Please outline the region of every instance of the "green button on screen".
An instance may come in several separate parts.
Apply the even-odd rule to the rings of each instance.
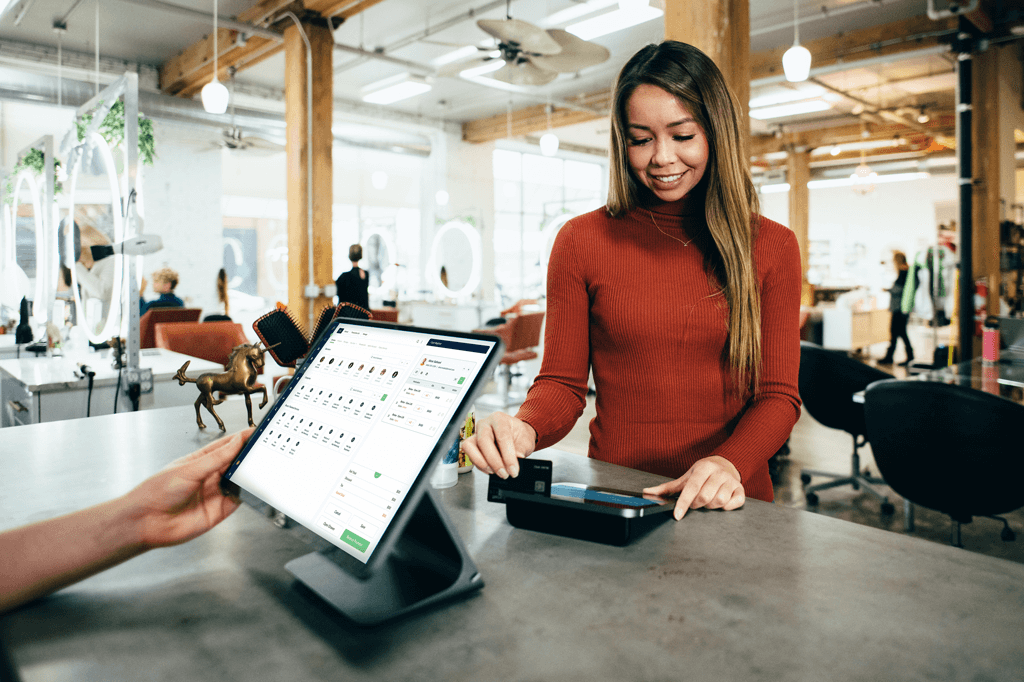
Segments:
[[[365,552],[369,545],[369,541],[346,529],[340,539],[344,542],[355,548],[361,552]]]

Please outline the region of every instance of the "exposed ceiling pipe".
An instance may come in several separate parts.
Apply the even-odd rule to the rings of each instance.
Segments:
[[[205,25],[211,21],[210,12],[201,11],[167,2],[163,0],[119,0],[125,3],[154,9],[193,18]],[[224,28],[238,31],[245,35],[262,37],[283,43],[282,33],[243,22],[236,21],[232,18],[218,15],[218,25]]]
[[[426,65],[392,57],[385,54],[369,51],[359,48],[335,42],[333,46],[335,50],[346,53],[357,54],[368,59],[373,59],[393,64],[404,68],[414,73],[426,76],[434,76],[437,71]]]
[[[222,115],[208,114],[199,103],[191,100],[140,90],[139,95],[139,109],[152,119],[189,124],[220,132],[229,127],[229,121]],[[333,135],[336,142],[349,146],[419,156],[430,156],[430,143],[428,137],[401,132],[390,139],[386,134],[372,140],[367,136],[337,134]],[[57,105],[58,98],[55,79],[44,76],[36,76],[17,83],[16,88],[0,87],[0,100],[39,105]],[[284,141],[285,125],[283,115],[240,108],[235,111],[235,126],[245,133],[267,138],[273,141]],[[94,96],[94,84],[63,78],[62,83],[62,102],[65,107],[76,108]]]
[[[82,0],[75,0],[72,4],[64,14],[60,17],[54,19],[54,26],[66,27],[66,23],[68,18],[72,13],[80,4]]]
[[[967,4],[965,7],[954,0],[943,10],[936,10],[935,0],[927,0],[927,15],[931,20],[936,20],[963,15],[972,12],[978,8],[979,4],[979,0],[968,0]]]
[[[424,39],[434,34],[475,18],[483,13],[506,6],[506,0],[494,0],[477,8],[472,8],[453,17],[428,27],[424,30],[408,36],[383,47],[383,52],[386,53],[406,46]],[[357,59],[334,67],[334,74],[347,70],[365,62],[365,60]]]
[[[847,92],[826,83],[817,78],[808,78],[809,81],[823,88],[859,104],[865,108],[865,112],[874,116],[883,118],[890,121],[898,123],[922,133],[929,134],[934,134],[929,129],[915,121],[903,117],[893,112],[884,110],[868,101],[853,95]]]
[[[822,5],[819,12],[810,15],[806,17],[800,17],[798,22],[802,25],[813,22],[832,18],[844,14],[870,9],[876,9],[885,4],[891,4],[898,0],[866,0],[862,2],[843,5],[831,8]],[[751,30],[750,35],[754,37],[782,30],[793,31],[794,21],[787,21]]]
[[[356,54],[367,59],[373,59],[393,64],[409,70],[415,73],[428,76],[434,75],[435,71],[427,65],[397,58],[384,54],[338,43],[334,43],[334,48],[340,52]],[[208,13],[161,0],[119,0],[125,3],[154,9],[192,18],[204,23],[209,22],[210,18]],[[222,27],[238,31],[241,35],[256,36],[283,43],[283,35],[277,31],[246,23],[237,21],[231,18],[218,16],[218,24]],[[264,19],[268,19],[271,15],[267,14]]]

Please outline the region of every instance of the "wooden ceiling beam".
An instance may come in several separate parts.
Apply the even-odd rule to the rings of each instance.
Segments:
[[[553,106],[549,124],[545,104],[531,106],[511,112],[511,136],[517,136],[546,131],[549,127],[553,129],[602,118],[610,107],[611,91],[607,89],[577,97],[574,101],[580,105],[581,109]],[[499,114],[490,117],[464,123],[462,127],[462,136],[464,141],[475,143],[491,141],[508,137],[510,125],[508,114]]]
[[[889,56],[939,45],[941,34],[956,30],[958,20],[951,18],[937,21],[929,19],[925,14],[890,23],[858,30],[839,33],[835,35],[800,43],[812,54],[812,69],[844,62],[853,62],[870,57]],[[787,45],[774,49],[751,54],[751,81],[782,75],[782,55],[791,47]]]
[[[812,52],[812,64],[817,67],[883,55],[893,55],[939,44],[940,34],[956,29],[956,20],[933,21],[924,15],[803,43]],[[491,141],[507,137],[509,127],[506,113],[463,123],[463,140],[475,143]],[[551,127],[556,128],[606,116],[610,107],[611,95],[610,89],[581,96],[587,100],[597,102],[604,113],[565,112],[558,107],[552,115]],[[751,80],[782,74],[782,56],[789,45],[776,49],[750,54]],[[545,111],[543,105],[539,105],[513,111],[511,126],[513,136],[544,131],[547,127],[547,118],[536,113]],[[760,142],[762,147],[768,143]]]
[[[777,135],[760,135],[752,137],[751,152],[752,157],[760,157],[770,153],[781,152],[791,148],[809,150],[821,147],[900,137],[913,137],[922,135],[919,131],[902,124],[894,122],[879,123],[852,124],[805,131],[784,132]],[[927,129],[927,134],[947,147],[952,148],[948,143],[955,130],[955,117],[952,111],[934,113],[931,120],[922,126]],[[867,130],[867,136],[863,136],[863,130]]]
[[[383,1],[381,0],[306,0],[305,5],[306,9],[317,13],[325,17],[339,17],[345,20]]]

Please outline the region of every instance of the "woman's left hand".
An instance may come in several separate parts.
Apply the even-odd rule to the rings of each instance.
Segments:
[[[230,436],[226,436],[189,455],[174,462],[141,484],[122,498],[122,502],[128,506],[130,516],[138,526],[141,545],[148,548],[180,544],[201,535],[232,513],[240,504],[240,500],[224,495],[220,488],[220,478],[251,435],[255,429],[250,428]]]
[[[679,493],[674,512],[675,519],[680,521],[689,509],[701,508],[731,510],[741,507],[745,502],[745,494],[739,473],[730,461],[720,456],[711,456],[697,461],[683,476],[660,485],[643,489],[644,493],[664,496]]]

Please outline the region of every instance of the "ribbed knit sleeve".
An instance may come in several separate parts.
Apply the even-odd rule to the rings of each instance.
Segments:
[[[581,262],[587,256],[585,246],[579,242],[572,220],[559,231],[553,245],[548,267],[545,334],[542,371],[528,392],[528,398],[515,416],[531,425],[538,434],[537,449],[552,446],[568,434],[585,408],[589,373],[589,298]]]

